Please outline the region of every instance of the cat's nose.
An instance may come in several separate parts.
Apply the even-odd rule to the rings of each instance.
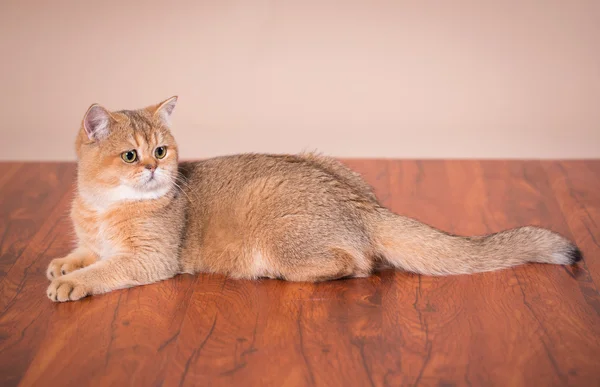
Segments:
[[[154,171],[156,168],[156,166],[151,164],[146,164],[145,167],[145,169],[147,169],[151,171]]]

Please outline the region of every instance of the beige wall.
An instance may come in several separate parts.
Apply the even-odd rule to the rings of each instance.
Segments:
[[[178,93],[180,101],[174,115],[175,132],[185,158],[249,151],[288,152],[314,148],[335,156],[356,157],[466,158],[470,157],[571,158],[600,157],[600,0],[492,1],[481,0],[431,1],[90,1],[0,1],[0,102],[2,159],[73,159],[73,137],[87,106],[96,101],[111,109],[137,108]]]

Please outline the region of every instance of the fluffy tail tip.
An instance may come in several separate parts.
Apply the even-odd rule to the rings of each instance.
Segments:
[[[574,246],[573,247],[567,254],[567,255],[569,259],[569,263],[572,264],[576,263],[582,260],[583,259],[583,255],[581,251],[578,247]]]

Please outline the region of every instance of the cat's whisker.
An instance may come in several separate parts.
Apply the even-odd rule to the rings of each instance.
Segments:
[[[183,181],[184,177],[180,172],[178,172],[173,181],[182,185],[194,196],[196,200],[200,200],[200,198],[198,194],[188,182],[184,180]]]
[[[185,192],[184,188],[179,185],[175,180],[175,179],[170,178],[171,180],[170,182],[182,192],[187,198],[190,203],[194,203],[193,202],[189,195]]]

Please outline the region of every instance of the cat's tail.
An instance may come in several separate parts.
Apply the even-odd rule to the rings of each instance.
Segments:
[[[580,250],[572,243],[558,234],[546,229],[531,226],[516,228],[485,236],[463,237],[445,233],[415,220],[397,215],[386,210],[382,210],[377,215],[373,225],[373,239],[378,256],[386,263],[403,270],[430,275],[462,274],[491,271],[531,262],[567,265],[580,261],[582,257]]]

